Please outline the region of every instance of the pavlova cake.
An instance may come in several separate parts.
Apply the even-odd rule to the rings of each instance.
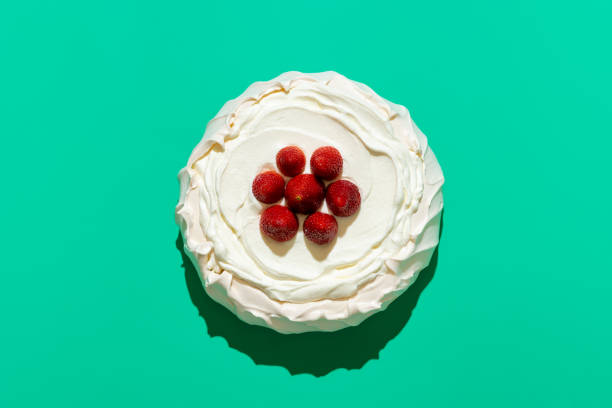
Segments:
[[[176,220],[184,237],[185,250],[198,270],[206,292],[247,323],[266,326],[282,333],[296,333],[310,331],[333,331],[358,324],[372,314],[383,310],[415,281],[420,270],[426,267],[438,242],[442,207],[442,172],[424,134],[416,127],[406,108],[383,99],[366,86],[334,72],[310,74],[289,71],[270,81],[254,83],[239,97],[226,103],[208,125],[203,138],[193,151],[185,168],[180,171],[180,199],[176,209]]]

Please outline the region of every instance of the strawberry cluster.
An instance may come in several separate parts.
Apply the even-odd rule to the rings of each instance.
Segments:
[[[339,151],[331,146],[321,147],[315,150],[310,160],[310,167],[312,174],[303,174],[306,163],[306,158],[302,150],[296,146],[287,146],[279,151],[276,156],[276,164],[279,171],[285,176],[291,178],[286,184],[283,176],[275,171],[266,171],[257,175],[252,184],[252,192],[256,199],[265,204],[274,204],[284,197],[286,206],[275,204],[264,210],[260,219],[260,229],[266,236],[281,242],[290,240],[296,235],[299,225],[296,213],[307,214],[303,227],[306,238],[319,245],[324,245],[334,240],[338,231],[338,225],[335,216],[344,217],[351,216],[360,209],[361,199],[358,187],[348,180],[337,180],[326,186],[323,181],[332,181],[341,175],[343,167],[343,159]],[[333,215],[318,211],[324,200]]]

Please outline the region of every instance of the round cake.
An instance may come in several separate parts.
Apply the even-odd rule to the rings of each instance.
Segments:
[[[183,235],[185,250],[195,265],[208,295],[225,306],[247,323],[266,326],[282,333],[296,333],[310,331],[332,331],[359,324],[370,315],[383,310],[416,280],[420,271],[427,266],[438,242],[442,207],[442,171],[423,133],[416,127],[406,108],[383,99],[368,87],[334,72],[312,73],[287,72],[270,81],[254,83],[239,97],[226,103],[208,125],[202,140],[194,149],[185,168],[179,172],[180,198],[176,210],[176,221]]]

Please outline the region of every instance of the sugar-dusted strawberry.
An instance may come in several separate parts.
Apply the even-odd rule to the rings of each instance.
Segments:
[[[315,150],[311,156],[310,163],[311,172],[318,177],[325,180],[331,180],[337,177],[342,173],[343,165],[343,159],[339,151],[335,148],[331,146],[324,146]]]
[[[287,146],[279,151],[276,156],[276,163],[278,168],[282,174],[288,177],[294,177],[303,172],[306,164],[306,158],[302,150],[296,146]]]
[[[337,234],[338,230],[338,225],[334,216],[321,212],[317,212],[310,215],[305,219],[303,227],[305,237],[316,244],[323,245],[333,241]]]
[[[252,184],[252,191],[257,200],[263,203],[270,204],[278,201],[283,198],[285,187],[285,181],[281,175],[274,171],[267,171],[257,175]]]
[[[293,211],[298,213],[309,214],[317,211],[320,207],[325,197],[325,187],[321,181],[311,174],[301,174],[291,179],[287,184],[285,191],[285,197],[289,208]]]
[[[326,202],[329,209],[334,215],[344,217],[351,216],[359,210],[361,202],[361,199],[358,187],[348,180],[339,180],[332,183],[327,187],[326,198]]]
[[[291,239],[296,235],[299,225],[298,220],[294,213],[290,211],[287,207],[279,205],[273,205],[265,210],[261,215],[260,220],[260,228],[261,232],[274,240],[281,242],[287,241]]]

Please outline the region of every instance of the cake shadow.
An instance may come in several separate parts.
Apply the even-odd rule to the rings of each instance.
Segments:
[[[183,240],[180,232],[175,244],[182,258],[186,284],[191,300],[204,320],[210,337],[219,336],[225,338],[229,346],[247,355],[258,365],[283,366],[293,375],[306,373],[318,377],[326,375],[336,369],[358,369],[371,360],[379,358],[379,354],[389,341],[398,335],[410,318],[421,293],[434,277],[438,258],[438,247],[433,254],[429,266],[420,272],[418,279],[384,311],[374,314],[359,325],[334,332],[313,332],[285,335],[264,327],[250,325],[241,321],[227,309],[210,298],[205,292],[197,271],[184,251]]]

